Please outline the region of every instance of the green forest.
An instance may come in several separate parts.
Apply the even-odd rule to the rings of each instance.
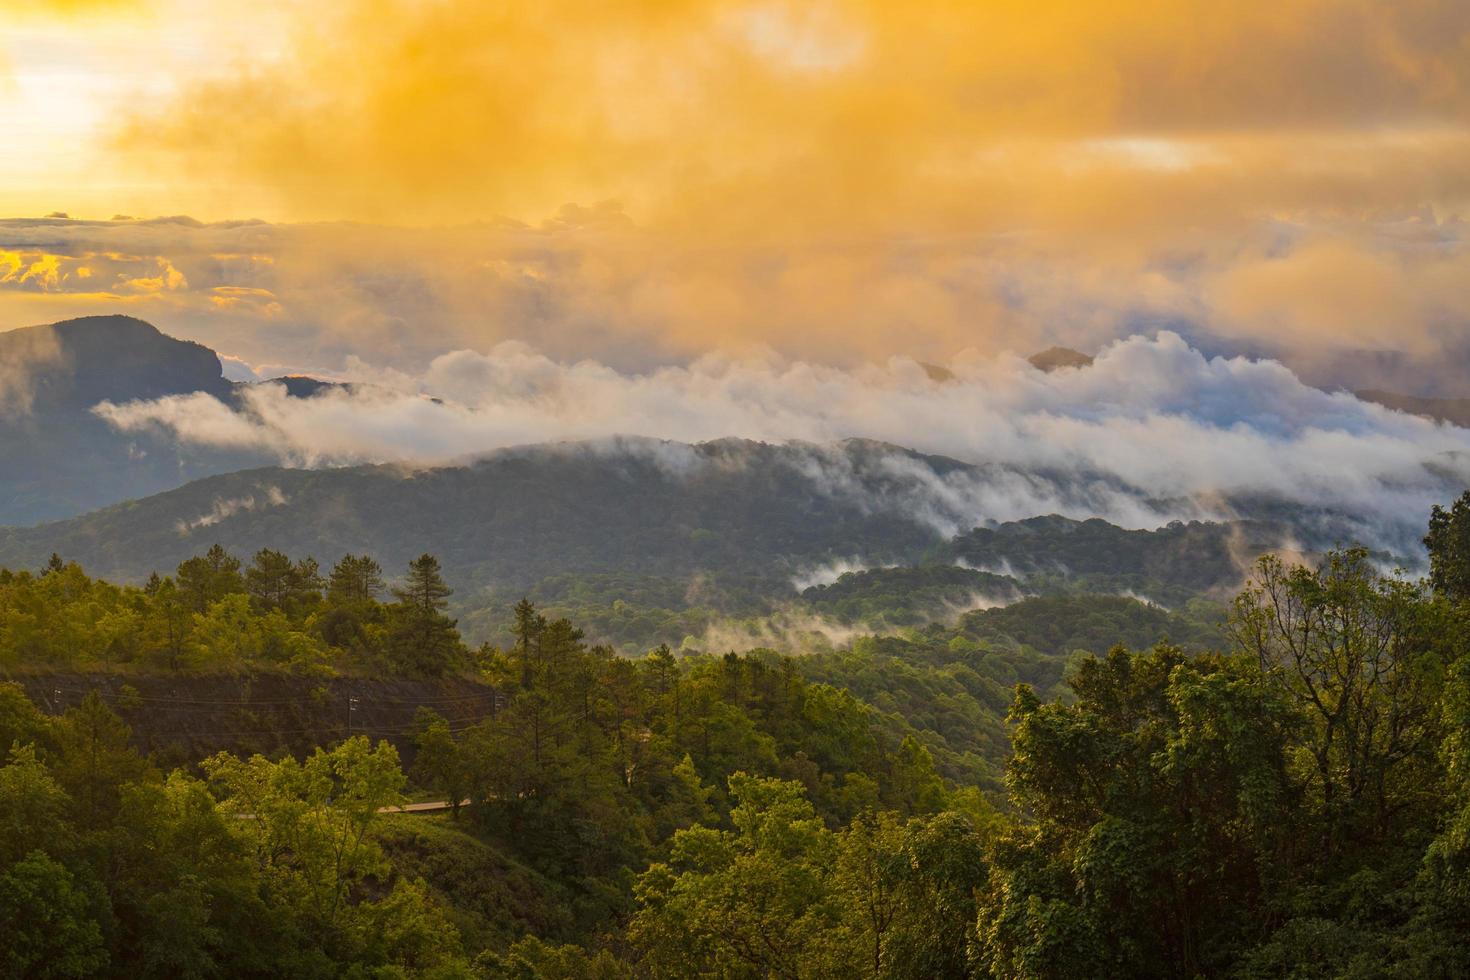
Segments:
[[[590,642],[574,622],[521,600],[503,642],[467,645],[450,613],[452,588],[432,554],[390,574],[368,555],[346,555],[331,566],[265,549],[244,560],[217,546],[138,586],[112,585],[57,555],[41,569],[0,572],[0,745],[0,974],[9,977],[914,977],[1460,977],[1470,968],[1470,494],[1429,516],[1427,579],[1386,575],[1364,550],[1334,550],[1309,567],[1264,557],[1216,626],[1212,609],[1185,616],[1119,596],[1051,595],[935,621],[915,611],[973,590],[978,573],[923,571],[840,580],[809,600],[856,631],[851,641],[792,656],[769,649],[655,649],[636,657]],[[300,731],[265,730],[242,752],[240,711],[333,698],[342,684],[461,683],[477,693],[424,699],[400,726],[303,713]],[[294,693],[227,705],[198,692],[221,676]],[[167,712],[201,714],[188,740],[169,742]],[[568,581],[567,597],[601,595]]]

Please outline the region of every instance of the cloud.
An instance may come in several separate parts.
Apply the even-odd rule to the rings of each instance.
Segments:
[[[612,208],[567,212],[565,219],[534,228],[504,225],[427,229],[262,223],[0,221],[0,322],[20,324],[126,309],[167,331],[278,372],[341,375],[355,357],[419,372],[446,349],[487,349],[506,339],[521,339],[561,360],[594,359],[626,371],[688,361],[713,350],[745,356],[767,348],[789,358],[848,366],[898,355],[945,362],[963,351],[1030,353],[1057,342],[1089,351],[1142,329],[1178,328],[1211,350],[1266,353],[1301,369],[1316,365],[1321,383],[1470,396],[1470,305],[1462,284],[1470,267],[1468,225],[1421,211],[1346,222],[1334,219],[1260,221],[1225,239],[1190,235],[1137,250],[1103,247],[1082,236],[1037,235],[692,248],[671,251],[657,230],[628,224]],[[1400,352],[1404,367],[1391,379],[1366,379],[1331,369],[1330,358],[1365,348]]]
[[[93,16],[100,13],[135,13],[147,10],[153,5],[145,0],[25,0],[25,2],[5,3],[4,8],[9,14],[12,10],[18,15],[40,18],[47,17],[70,17]]]
[[[792,586],[799,593],[815,586],[831,585],[840,579],[845,574],[864,571],[874,567],[859,557],[842,558],[798,572],[791,579]]]
[[[30,414],[35,398],[34,375],[37,370],[54,366],[61,361],[63,354],[55,333],[50,330],[32,330],[10,335],[0,335],[0,417],[13,420]]]
[[[757,619],[722,619],[710,623],[701,635],[685,637],[681,647],[684,651],[714,652],[766,648],[788,653],[806,653],[848,647],[853,641],[866,636],[889,635],[898,631],[890,628],[878,629],[866,624],[847,625],[792,605],[779,608]]]
[[[220,355],[220,360],[223,376],[227,381],[252,383],[264,380],[255,368],[241,358],[228,355]]]
[[[1284,4],[1132,1],[965,6],[922,0],[898,8],[876,0],[581,3],[577,0],[516,6],[383,0],[328,0],[287,23],[279,57],[240,71],[190,78],[178,100],[135,109],[118,158],[184,176],[203,172],[238,205],[241,196],[295,217],[437,222],[508,215],[534,221],[568,200],[623,199],[637,217],[660,226],[775,240],[842,229],[914,230],[965,227],[1018,206],[1040,219],[1057,203],[1079,218],[1122,182],[1129,208],[1141,203],[1129,175],[1144,172],[1168,205],[1188,182],[1187,195],[1206,207],[1223,193],[1237,203],[1313,195],[1311,176],[1357,198],[1406,179],[1363,157],[1397,153],[1454,180],[1441,148],[1410,144],[1438,126],[1460,124],[1470,104],[1464,48],[1470,16],[1457,0],[1423,0],[1387,5],[1366,0],[1301,0]],[[1059,192],[1049,202],[1020,193],[1048,186]],[[1355,141],[1355,160],[1328,151]]]
[[[1459,359],[1435,384],[1466,387],[1465,224],[1470,214],[1470,7],[1459,0],[1296,0],[1280,4],[1134,0],[1048,4],[881,3],[867,0],[479,4],[458,0],[325,0],[321,4],[155,1],[146,15],[109,17],[105,30],[74,20],[17,49],[24,152],[0,161],[0,193],[26,212],[267,214],[276,224],[159,221],[6,223],[3,243],[43,266],[24,280],[0,283],[2,322],[25,324],[121,306],[247,361],[336,368],[352,353],[421,367],[441,351],[520,338],[564,360],[588,356],[627,370],[711,351],[769,347],[788,357],[847,364],[897,353],[934,361],[968,348],[1026,352],[1058,342],[1090,350],[1143,328],[1166,326],[1303,365],[1320,354],[1370,346],[1412,354],[1414,371]]]
[[[202,394],[99,407],[97,413],[124,432],[160,426],[188,442],[269,451],[298,466],[380,461],[434,466],[508,447],[557,440],[609,440],[630,435],[687,443],[731,437],[806,445],[792,463],[813,486],[880,511],[918,517],[948,535],[980,523],[1050,513],[1104,517],[1130,527],[1158,526],[1170,519],[1262,514],[1283,505],[1337,515],[1337,528],[1400,548],[1411,545],[1428,509],[1470,483],[1470,432],[1306,386],[1278,362],[1204,356],[1174,333],[1162,332],[1156,338],[1134,337],[1104,348],[1091,368],[1046,374],[1015,357],[957,359],[948,365],[955,379],[936,383],[919,363],[904,358],[848,370],[779,358],[743,359],[716,355],[643,373],[622,372],[595,361],[558,362],[519,342],[502,343],[486,354],[462,350],[437,357],[419,377],[378,369],[363,385],[294,400],[276,385],[252,389],[238,412]],[[878,440],[981,465],[958,469],[877,447],[870,453],[823,449],[850,437]],[[674,472],[698,464],[687,449],[637,442],[610,444],[607,451],[660,453]]]
[[[246,512],[285,505],[289,499],[277,486],[270,485],[261,488],[259,496],[252,494],[230,498],[216,498],[210,510],[192,519],[177,521],[177,531],[182,536],[187,535],[200,528],[213,526],[241,512]]]
[[[1339,241],[1321,241],[1280,253],[1242,256],[1218,277],[1212,287],[1220,316],[1213,321],[1220,332],[1259,340],[1288,336],[1298,346],[1400,350],[1421,356],[1440,347],[1445,333],[1460,328],[1470,319],[1470,291],[1453,285],[1470,281],[1470,255],[1458,250],[1436,251],[1417,256],[1399,251]]]

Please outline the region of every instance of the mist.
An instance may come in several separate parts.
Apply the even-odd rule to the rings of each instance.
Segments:
[[[1286,506],[1334,513],[1351,532],[1373,543],[1402,548],[1431,507],[1470,482],[1470,431],[1307,386],[1279,362],[1206,356],[1167,330],[1153,337],[1135,336],[1104,347],[1092,366],[1043,373],[1016,356],[960,358],[946,366],[954,377],[936,381],[921,363],[901,357],[851,370],[776,357],[740,358],[717,354],[644,373],[623,372],[596,361],[559,362],[520,342],[503,342],[486,353],[463,350],[441,355],[418,376],[356,361],[352,385],[300,400],[271,384],[250,389],[239,411],[203,393],[96,407],[95,412],[124,433],[160,428],[186,443],[267,451],[287,465],[311,467],[390,462],[422,467],[460,463],[508,447],[558,441],[590,441],[602,451],[651,453],[672,472],[700,464],[682,445],[730,437],[810,446],[794,464],[824,493],[864,497],[875,507],[908,513],[949,535],[980,523],[1049,513],[1102,517],[1128,527],[1154,527],[1173,519],[1224,518]],[[880,452],[865,474],[855,474],[852,454],[820,449],[856,437],[979,465],[961,469],[900,452]]]

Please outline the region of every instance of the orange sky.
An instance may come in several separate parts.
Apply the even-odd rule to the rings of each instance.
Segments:
[[[785,2],[564,0],[542,3],[364,0],[0,2],[0,131],[13,152],[0,153],[0,215],[261,217],[274,222],[353,221],[424,228],[511,219],[538,227],[570,206],[601,208],[624,224],[578,233],[582,288],[624,288],[632,265],[678,270],[657,290],[631,299],[672,351],[743,339],[771,344],[799,325],[830,347],[855,330],[859,347],[878,354],[906,333],[943,352],[1022,332],[1004,295],[960,307],[944,285],[976,274],[976,248],[1014,273],[1059,256],[1101,294],[1125,290],[1168,315],[1202,315],[1228,336],[1320,335],[1333,343],[1426,350],[1446,320],[1466,317],[1463,249],[1386,246],[1382,228],[1411,216],[1443,230],[1470,216],[1470,6],[1460,0],[1106,0],[1102,2]],[[1183,284],[1157,270],[1186,255],[1213,265],[1211,275]],[[443,244],[419,262],[455,266],[463,254]],[[1288,255],[1268,230],[1277,222],[1297,229]],[[894,249],[923,256],[895,274]]]
[[[531,4],[382,0],[180,2],[176,0],[4,2],[1,41],[8,65],[2,127],[22,152],[0,156],[0,211],[19,215],[60,208],[106,218],[113,212],[435,223],[508,216],[535,221],[567,203],[619,198],[638,219],[753,234],[763,228],[972,229],[976,220],[1136,221],[1141,187],[1215,211],[1296,206],[1358,208],[1425,200],[1447,210],[1465,207],[1470,13],[1459,0],[1298,0],[1223,4],[1206,0],[1071,2],[575,2]]]

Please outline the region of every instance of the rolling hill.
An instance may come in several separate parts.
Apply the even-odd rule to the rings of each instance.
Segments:
[[[896,627],[959,614],[980,603],[1014,599],[1025,593],[1134,593],[1169,604],[1238,584],[1253,551],[1272,548],[1283,532],[1266,523],[1177,524],[1154,531],[1129,531],[1099,520],[1077,521],[1056,516],[977,527],[953,536],[927,505],[935,482],[993,478],[987,469],[859,440],[823,447],[724,440],[696,445],[626,439],[609,442],[549,444],[502,451],[468,466],[423,469],[376,466],[315,470],[268,467],[209,477],[163,493],[39,527],[0,529],[0,566],[38,568],[54,552],[110,579],[139,582],[219,543],[244,558],[266,547],[329,564],[345,553],[370,553],[393,576],[424,550],[437,554],[456,593],[454,607],[471,636],[495,636],[521,594],[592,625],[602,638],[621,643],[676,642],[715,616],[759,616],[792,604],[837,621]],[[799,583],[830,582],[800,593]],[[868,570],[840,576],[855,563]]]

